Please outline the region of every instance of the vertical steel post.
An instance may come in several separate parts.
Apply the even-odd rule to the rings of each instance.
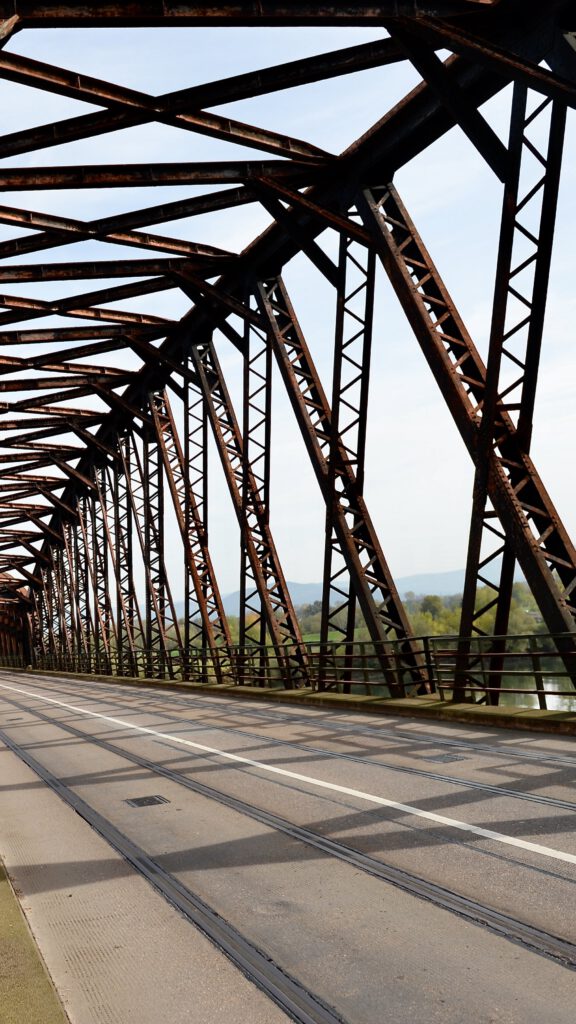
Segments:
[[[254,504],[256,497],[261,503],[261,513],[268,525],[270,520],[270,468],[271,434],[272,368],[271,349],[266,331],[257,327],[245,319],[245,336],[246,349],[244,357],[243,390],[243,431],[242,512],[240,586],[240,624],[239,639],[242,646],[254,640],[263,648],[266,643],[267,631],[264,610],[248,554],[246,542],[246,531],[249,520],[255,513]],[[255,482],[256,491],[250,485],[251,479]],[[251,297],[246,297],[246,302],[251,303]]]
[[[84,653],[86,660],[86,671],[92,671],[94,660],[94,641],[95,631],[94,624],[95,614],[91,606],[90,597],[91,593],[90,580],[90,562],[87,555],[86,545],[87,541],[87,530],[86,526],[88,511],[88,498],[84,496],[79,499],[77,509],[78,520],[74,535],[75,586],[77,594],[83,641]]]
[[[144,641],[143,630],[139,604],[133,576],[133,549],[132,522],[133,518],[126,473],[121,470],[119,458],[108,471],[108,487],[114,498],[114,519],[113,560],[117,582],[117,626],[118,642],[117,657],[119,674],[138,675],[137,645],[142,646]],[[126,466],[129,474],[130,470],[130,453],[126,450]],[[121,442],[118,437],[117,444],[119,451]]]
[[[447,289],[394,186],[390,183],[384,186],[365,190],[361,206],[363,219],[373,238],[379,256],[470,454],[476,465],[479,422],[485,395],[486,369]],[[563,634],[574,631],[576,583],[576,550],[531,458],[522,448],[509,412],[503,408],[497,414],[502,428],[497,447],[491,450],[488,483],[489,496],[550,632],[557,635],[557,643],[569,674],[575,677],[570,641],[562,639]]]
[[[566,116],[565,105],[547,99],[540,101],[532,112],[527,111],[528,94],[526,86],[515,84],[510,129],[508,173],[505,186],[484,400],[481,407],[470,533],[460,629],[462,664],[464,668],[466,638],[474,633],[485,635],[478,619],[491,608],[496,608],[494,631],[495,637],[507,635],[516,559],[505,529],[500,526],[488,497],[488,476],[493,451],[498,449],[503,432],[502,414],[506,413],[517,427],[516,438],[522,453],[529,455],[533,414],[548,287]],[[542,153],[529,134],[534,125],[548,129],[547,154]],[[491,586],[494,596],[477,607],[478,584]],[[465,677],[459,674],[453,699],[460,699],[465,687]],[[493,685],[500,686],[500,659],[494,659]],[[535,162],[536,171],[521,175],[528,156]],[[500,693],[489,694],[490,703],[497,705]],[[496,546],[490,544],[496,536]]]
[[[253,474],[244,459],[244,442],[213,344],[209,342],[192,348],[191,357],[206,406],[217,449],[220,457],[240,528],[244,534],[250,565],[264,609],[268,631],[288,688],[305,685],[308,678],[307,657],[297,620],[272,536],[267,510]],[[250,492],[247,517],[243,513],[242,490],[245,485]]]
[[[259,304],[268,321],[275,356],[307,448],[326,504],[332,502],[335,529],[371,638],[375,643],[384,678],[394,696],[403,696],[406,686],[422,686],[425,682],[424,673],[412,642],[412,632],[356,479],[355,468],[340,436],[332,449],[336,468],[336,488],[330,488],[328,463],[332,436],[331,411],[310,352],[281,278],[275,278],[258,285]],[[393,658],[385,642],[392,637],[399,641],[397,658]]]
[[[133,434],[123,437],[120,449],[122,462],[144,567],[146,584],[144,629],[147,654],[147,673],[151,676],[175,678],[175,664],[168,645],[175,641],[180,663],[184,660],[181,634],[164,561],[162,474],[162,463],[158,445],[148,438],[144,441],[141,456]]]
[[[226,667],[225,657],[231,645],[231,639],[208,547],[203,523],[195,499],[170,403],[166,391],[149,393],[149,402],[156,433],[156,441],[163,464],[184,548],[185,577],[191,579],[192,587],[187,587],[187,595],[193,593],[200,618],[200,630],[205,639],[212,658],[216,678],[221,679],[221,670]],[[187,672],[190,652],[187,648],[184,655]]]
[[[183,442],[183,459],[184,475],[187,481],[184,493],[184,523],[186,536],[191,536],[194,529],[198,528],[208,548],[208,420],[206,406],[200,389],[190,376],[190,361],[187,356],[186,363],[188,372],[183,380],[183,413],[184,419]],[[208,637],[201,615],[191,574],[186,570],[184,582],[184,640],[186,677],[190,676],[192,665],[190,655],[192,648],[201,645],[201,679],[207,679],[207,667]],[[202,584],[202,597],[205,603],[209,599],[208,585]]]
[[[97,610],[95,621],[97,625],[96,642],[96,657],[99,670],[109,674],[112,670],[111,653],[111,645],[117,643],[116,625],[112,610],[112,602],[110,590],[110,572],[106,507],[107,497],[107,487],[103,468],[95,467],[93,473],[95,489],[89,500],[91,516],[91,530],[94,600]]]
[[[345,685],[345,692],[349,691],[352,644],[354,640],[357,598],[335,529],[334,514],[341,485],[338,457],[341,450],[355,475],[358,493],[363,495],[365,449],[372,335],[375,276],[375,253],[341,232],[339,247],[337,303],[331,413],[331,431],[328,461],[328,499],[326,505],[326,530],[320,643],[326,645],[333,631],[345,642],[345,665],[341,678]],[[357,220],[356,210],[349,210],[348,219]],[[321,687],[323,674],[321,665]]]

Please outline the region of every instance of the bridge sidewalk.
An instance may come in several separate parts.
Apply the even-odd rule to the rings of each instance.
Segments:
[[[42,967],[37,950],[27,951],[28,962],[17,991],[0,976],[0,1008],[1,1024],[84,1024],[190,1024],[191,1020],[210,1024],[249,1021],[253,1024],[287,1024],[288,1018],[236,969],[200,932],[190,926],[147,882],[59,797],[53,793],[10,751],[0,744],[0,854],[17,891],[29,925],[68,1017],[59,1008],[46,976],[44,990],[27,988],[29,978],[36,987]],[[20,914],[11,894],[7,911],[13,917]],[[0,944],[6,935],[3,922],[0,926]],[[35,1017],[37,998],[42,1012]]]
[[[43,960],[4,868],[0,860],[0,993],[1,1021],[5,1024],[64,1024],[68,1020],[48,974]]]

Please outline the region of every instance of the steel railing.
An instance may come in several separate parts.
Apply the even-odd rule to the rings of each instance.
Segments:
[[[548,709],[559,704],[576,711],[576,634],[529,634],[507,637],[417,637],[411,643],[409,653],[421,681],[416,684],[404,641],[387,641],[381,644],[368,641],[288,644],[281,650],[255,644],[223,646],[213,651],[191,646],[183,659],[177,652],[139,649],[130,654],[97,648],[89,653],[34,653],[30,667],[40,670],[180,682],[190,681],[208,686],[223,684],[247,687],[286,689],[306,688],[317,691],[390,696],[390,679],[405,696],[436,692],[442,700],[454,699],[492,704],[511,703]],[[27,663],[19,655],[0,655],[1,666],[27,668]],[[384,679],[383,664],[387,666]]]

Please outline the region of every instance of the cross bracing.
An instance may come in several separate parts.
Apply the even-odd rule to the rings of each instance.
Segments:
[[[289,686],[306,685],[310,668],[275,537],[270,482],[272,391],[285,389],[326,510],[323,641],[334,627],[349,645],[360,614],[378,651],[383,678],[396,694],[425,684],[417,644],[387,559],[395,538],[382,536],[364,493],[364,456],[375,294],[382,273],[390,282],[473,462],[475,481],[461,636],[479,629],[478,587],[495,579],[485,568],[494,559],[501,574],[490,602],[505,633],[515,566],[519,563],[550,633],[567,634],[575,627],[576,551],[531,455],[532,425],[548,288],[567,111],[576,104],[573,4],[480,0],[363,4],[40,4],[14,1],[0,6],[0,79],[35,92],[35,116],[0,138],[0,188],[7,196],[0,210],[2,450],[0,454],[0,567],[4,600],[28,654],[83,657],[89,669],[130,671],[140,650],[146,651],[148,675],[172,676],[175,650],[186,675],[238,678],[242,645],[255,642],[274,651]],[[121,84],[121,65],[111,82],[75,67],[50,63],[50,33],[43,34],[45,59],[26,56],[25,35],[46,28],[176,28],[193,34],[200,26],[303,29],[317,24],[343,30],[338,49],[230,75],[223,69],[212,80],[157,94]],[[486,365],[433,259],[434,238],[423,240],[395,185],[395,175],[457,127],[498,184],[503,206],[489,353]],[[250,102],[290,90],[305,115],[307,87],[402,64],[412,68],[418,84],[339,154],[301,132],[252,123]],[[241,538],[240,637],[233,643],[210,547],[207,445],[217,452]],[[304,258],[330,290],[336,326],[332,380],[323,379],[286,282],[294,258]],[[157,125],[186,142],[187,160],[176,142],[163,159],[74,161],[75,144],[90,143],[107,155],[123,132]],[[210,216],[231,216],[242,208],[267,217],[268,227],[245,246],[214,244],[203,235]],[[73,190],[75,197],[114,196],[113,212],[70,216],[53,198]],[[513,90],[508,132],[496,132],[483,105],[506,89]],[[223,346],[231,346],[246,367],[240,406],[227,383]],[[378,28],[377,39],[346,45],[349,27]],[[171,523],[180,545],[181,570],[176,579],[170,571]],[[218,160],[195,159],[195,144],[212,139]],[[230,117],[226,104],[245,102],[246,117]],[[526,184],[524,169],[530,160],[539,170]],[[51,121],[42,108],[67,112]]]

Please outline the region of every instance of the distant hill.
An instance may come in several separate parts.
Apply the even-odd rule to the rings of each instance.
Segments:
[[[418,574],[397,579],[396,583],[401,597],[404,597],[407,593],[412,592],[417,596],[433,595],[446,596],[461,594],[464,587],[465,569],[440,573]],[[496,582],[499,566],[495,563],[493,572],[486,570],[486,577]],[[524,581],[524,577],[517,566],[514,578],[516,582]]]
[[[321,599],[322,595],[322,583],[300,583],[291,581],[287,581],[288,588],[294,605],[297,606],[309,604]],[[223,601],[225,612],[230,615],[238,615],[239,607],[239,590],[223,597]]]
[[[443,597],[463,593],[465,570],[461,569],[447,572],[419,574],[398,578],[396,582],[401,598],[411,591],[418,596],[433,594]],[[320,601],[322,597],[322,583],[301,583],[288,581],[288,587],[295,607]],[[239,609],[239,590],[222,597],[225,613],[232,616],[238,615]],[[176,609],[179,616],[183,614],[184,608],[184,601],[176,602]],[[523,576],[518,569],[515,576],[516,581],[523,581]]]
[[[396,583],[401,597],[410,592],[420,596],[432,594],[440,596],[447,596],[462,593],[464,585],[465,569],[438,573],[418,574],[397,579]]]
[[[288,586],[293,602],[295,606],[310,604],[317,600],[321,600],[322,594],[322,583],[300,583],[288,581]],[[239,613],[239,605],[240,595],[238,590],[234,592],[223,596],[223,603],[225,614],[236,617]],[[175,602],[176,610],[178,616],[183,615],[184,609],[184,601]]]

